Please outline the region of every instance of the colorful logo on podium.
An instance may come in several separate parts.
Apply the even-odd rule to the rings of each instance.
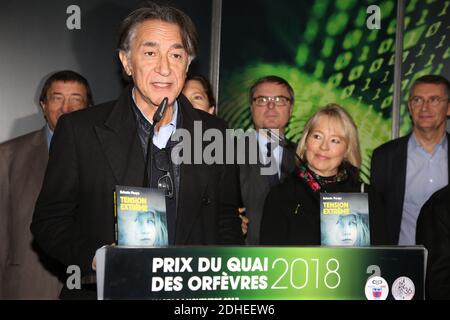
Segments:
[[[365,287],[365,294],[367,299],[370,300],[386,300],[387,297],[389,293],[389,287],[385,279],[381,277],[377,276],[371,276],[367,281]]]

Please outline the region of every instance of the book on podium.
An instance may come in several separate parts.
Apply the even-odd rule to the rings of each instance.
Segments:
[[[115,205],[116,241],[119,246],[159,247],[168,245],[168,239],[166,210],[164,193],[158,189],[122,186],[116,186],[115,195]]]

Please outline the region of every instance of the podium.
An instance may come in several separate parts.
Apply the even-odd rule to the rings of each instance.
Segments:
[[[423,246],[403,247],[399,246],[379,247],[195,247],[174,247],[152,248],[107,246],[97,250],[97,285],[98,299],[219,299],[232,300],[236,299],[257,300],[394,300],[424,299],[424,285],[427,251]]]

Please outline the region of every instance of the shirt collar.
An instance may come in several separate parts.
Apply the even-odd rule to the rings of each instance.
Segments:
[[[411,137],[409,139],[410,142],[412,147],[417,148],[419,147],[422,148],[421,144],[417,141],[417,138],[415,133],[413,132],[411,135]],[[444,135],[441,140],[437,144],[436,142],[435,150],[436,148],[437,147],[441,147],[445,148],[447,145],[447,135],[445,132]]]
[[[442,138],[439,143],[436,144],[433,150],[433,152],[439,148],[441,147],[442,148],[446,150],[448,147],[447,139],[447,135],[445,132]],[[419,142],[417,140],[415,133],[413,132],[410,137],[409,142],[410,146],[415,149],[419,148],[423,149],[423,148]]]
[[[177,124],[178,106],[178,102],[176,99],[175,101],[172,108],[173,108],[173,112],[172,117],[170,122],[162,127],[173,126],[175,129]],[[149,124],[153,124],[153,120],[148,119],[141,111],[138,106],[135,99],[135,93],[134,95],[135,89],[136,88],[133,88],[132,93],[132,98],[134,102],[134,106],[136,107],[136,111],[137,111],[140,118],[144,120]]]
[[[177,124],[178,108],[178,102],[176,99],[173,105],[173,113],[171,121],[169,122],[169,126],[170,125],[176,128]]]
[[[264,133],[263,133],[258,130],[256,130],[256,133],[257,139],[260,145],[262,145],[266,146],[269,141],[268,136]],[[276,138],[272,136],[270,139],[270,142],[273,143],[277,142],[277,138]],[[278,146],[280,146],[280,143],[278,143]]]

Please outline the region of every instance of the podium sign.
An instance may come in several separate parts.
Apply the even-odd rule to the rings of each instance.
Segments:
[[[99,299],[260,299],[265,300],[288,299],[342,299],[346,300],[419,299],[424,299],[424,279],[427,250],[421,246],[409,247],[396,247],[361,247],[357,248],[341,247],[177,247],[155,248],[105,247],[97,250],[97,286]]]

